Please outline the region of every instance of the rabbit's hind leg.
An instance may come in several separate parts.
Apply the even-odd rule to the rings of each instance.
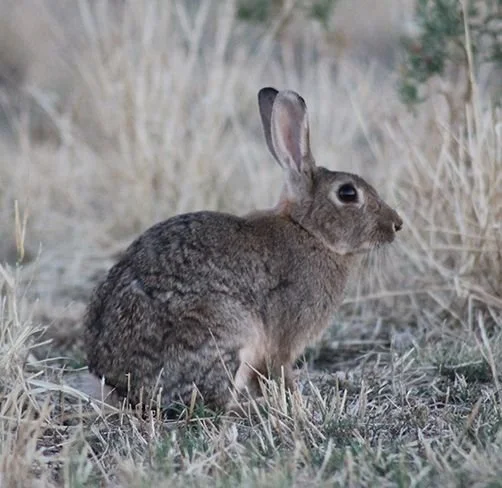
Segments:
[[[181,406],[185,408],[197,404],[202,404],[209,409],[217,411],[224,410],[232,397],[232,388],[236,372],[239,366],[238,351],[234,350],[223,351],[213,346],[207,345],[198,351],[190,350],[183,352],[177,351],[177,367],[167,364],[165,369],[168,374],[163,374],[161,400],[163,408],[171,410],[173,405]]]

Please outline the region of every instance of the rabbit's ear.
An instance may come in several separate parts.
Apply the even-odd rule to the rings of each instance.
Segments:
[[[310,149],[309,134],[309,127],[307,109],[304,99],[299,95],[292,91],[281,91],[276,96],[273,106],[271,118],[271,132],[272,144],[276,157],[281,165],[284,169],[309,178],[315,165]]]
[[[279,160],[272,143],[271,124],[272,110],[275,98],[279,92],[275,88],[269,87],[264,87],[258,93],[258,98],[259,110],[262,122],[264,133],[269,150],[276,160],[279,162]]]

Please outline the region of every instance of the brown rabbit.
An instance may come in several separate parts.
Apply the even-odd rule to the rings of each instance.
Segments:
[[[294,362],[308,344],[312,344],[328,326],[340,304],[355,254],[392,241],[403,223],[397,213],[380,199],[376,191],[360,177],[353,174],[332,171],[316,166],[309,146],[309,127],[305,102],[296,92],[263,88],[258,95],[260,112],[269,149],[284,171],[285,185],[278,205],[270,210],[253,213],[245,217],[206,211],[180,215],[153,226],[133,242],[94,293],[86,318],[86,347],[90,370],[134,402],[160,399],[162,407],[167,408],[178,402],[189,404],[195,388],[209,408],[226,408],[233,398],[232,392],[255,387],[258,373],[271,377],[284,371],[288,386],[292,386],[292,369]]]

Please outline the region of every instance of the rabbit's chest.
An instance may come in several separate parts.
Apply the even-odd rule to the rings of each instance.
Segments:
[[[298,278],[293,287],[294,289],[291,294],[295,296],[296,300],[290,299],[288,308],[285,312],[284,319],[292,330],[295,351],[300,354],[304,347],[317,341],[322,333],[332,322],[336,313],[342,302],[347,281],[348,271],[346,267],[337,265],[331,267],[327,264],[323,266],[318,264],[310,268],[310,273]]]

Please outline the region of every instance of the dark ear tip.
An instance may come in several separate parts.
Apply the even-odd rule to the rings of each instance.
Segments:
[[[279,95],[283,100],[299,104],[304,110],[307,110],[307,107],[305,99],[299,94],[295,91],[291,90],[285,90]]]
[[[264,87],[260,89],[258,93],[258,97],[259,101],[261,101],[266,99],[273,100],[277,95],[279,93],[278,90],[272,87]]]

